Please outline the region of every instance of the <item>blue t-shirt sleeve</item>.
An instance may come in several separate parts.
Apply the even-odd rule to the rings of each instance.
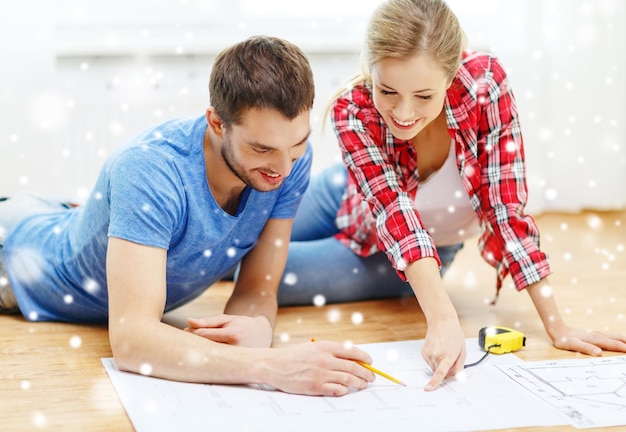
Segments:
[[[313,156],[311,143],[307,141],[307,148],[304,154],[301,158],[297,159],[293,166],[292,171],[281,188],[280,196],[270,215],[271,218],[289,219],[295,217],[299,205],[302,199],[304,193],[308,187]]]
[[[149,146],[135,146],[123,151],[110,166],[109,195],[111,213],[108,235],[120,238],[144,245],[168,249],[175,231],[181,225],[179,221],[184,220],[184,187],[173,161],[159,150]]]

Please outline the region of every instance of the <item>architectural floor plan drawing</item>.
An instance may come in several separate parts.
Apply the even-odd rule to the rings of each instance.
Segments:
[[[385,343],[358,345],[374,358],[374,366],[405,382],[407,386],[403,387],[380,377],[366,389],[341,397],[316,397],[288,394],[260,385],[232,386],[179,383],[118,371],[111,359],[103,359],[103,363],[134,426],[136,431],[205,430],[238,431],[310,432],[348,430],[387,430],[391,424],[395,430],[425,430],[436,432],[503,429],[507,428],[566,424],[567,420],[549,406],[508,379],[494,364],[513,366],[522,361],[513,354],[492,355],[479,365],[468,369],[460,376],[446,381],[442,387],[432,392],[426,392],[423,388],[430,378],[430,372],[420,353],[424,341],[404,341]],[[477,338],[466,340],[469,362],[477,360],[483,354],[478,347]]]
[[[548,403],[568,419],[573,426],[580,428],[603,427],[626,425],[626,356],[617,356],[613,357],[587,358],[580,359],[531,362],[514,365],[495,365],[513,380]]]

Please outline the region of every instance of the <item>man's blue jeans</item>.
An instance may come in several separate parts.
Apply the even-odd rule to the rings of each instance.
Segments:
[[[311,182],[298,211],[294,223],[286,268],[278,291],[278,302],[280,306],[299,305],[309,305],[314,303],[314,298],[324,299],[325,303],[333,303],[406,296],[414,295],[410,285],[399,278],[386,255],[382,251],[366,258],[357,255],[333,237],[339,231],[335,224],[335,219],[346,185],[347,172],[343,163],[337,163],[311,178]],[[437,248],[442,263],[441,276],[445,273],[459,250],[463,247],[463,243]]]
[[[69,205],[59,202],[46,200],[29,194],[21,194],[9,199],[4,198],[0,199],[0,312],[4,313],[9,312],[13,313],[18,311],[19,309],[11,287],[5,265],[3,247],[5,240],[8,235],[20,221],[29,216],[36,214],[56,212],[67,209]]]

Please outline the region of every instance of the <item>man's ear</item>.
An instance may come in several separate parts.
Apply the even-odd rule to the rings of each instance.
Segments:
[[[213,107],[208,107],[205,115],[207,122],[208,126],[214,134],[220,138],[224,138],[223,137],[225,126],[222,120]]]

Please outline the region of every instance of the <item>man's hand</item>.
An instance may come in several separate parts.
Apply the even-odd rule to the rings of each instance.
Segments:
[[[321,341],[317,343],[309,343],[301,344],[287,348],[279,348],[267,350],[267,356],[260,363],[259,375],[264,378],[260,381],[285,392],[309,395],[334,396],[341,396],[349,393],[350,389],[360,390],[366,388],[369,383],[375,381],[375,375],[370,371],[356,362],[357,360],[371,365],[372,359],[368,354],[356,347],[328,341]]]
[[[222,314],[217,316],[202,318],[188,318],[187,322],[189,326],[184,330],[213,341],[233,345],[256,348],[266,348],[271,345],[273,336],[273,329],[268,319],[263,316],[251,317],[247,316],[231,315]]]

